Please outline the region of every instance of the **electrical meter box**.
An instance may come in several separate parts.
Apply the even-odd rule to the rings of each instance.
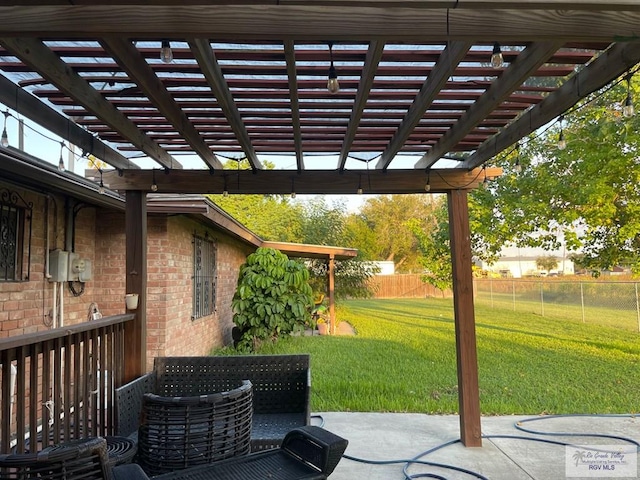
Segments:
[[[91,280],[91,261],[85,258],[81,258],[78,254],[71,252],[69,254],[68,271],[67,280],[72,281],[85,282]]]
[[[57,249],[50,252],[49,257],[49,271],[50,275],[49,282],[62,282],[67,281],[68,275],[69,256],[69,252]]]

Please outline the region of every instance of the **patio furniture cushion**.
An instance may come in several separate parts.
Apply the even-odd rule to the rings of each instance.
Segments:
[[[164,397],[149,393],[143,395],[142,413],[138,436],[138,452],[137,463],[150,475],[156,475],[197,465],[208,464],[216,461],[250,453],[252,405],[252,383],[245,380],[231,390],[207,395]]]
[[[319,427],[313,425],[294,429],[286,435],[280,448],[263,451],[242,457],[237,457],[212,464],[192,468],[155,477],[154,480],[307,480],[322,480],[327,478],[334,470],[341,458],[348,444],[347,440]]]

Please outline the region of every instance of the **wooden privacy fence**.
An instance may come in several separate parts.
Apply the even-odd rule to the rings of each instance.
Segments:
[[[125,314],[38,333],[0,339],[0,390],[3,398],[0,407],[0,453],[7,453],[12,450],[18,453],[39,450],[45,446],[80,437],[113,435],[113,414],[112,409],[114,388],[122,383],[124,368],[124,324],[133,319],[135,314]]]
[[[447,298],[452,296],[451,291],[443,291],[429,284],[422,281],[421,274],[396,274],[392,275],[376,275],[369,281],[373,284],[374,298],[419,298],[434,297]]]

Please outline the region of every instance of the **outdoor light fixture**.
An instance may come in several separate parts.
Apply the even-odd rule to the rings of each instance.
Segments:
[[[627,85],[627,94],[622,110],[623,116],[627,118],[632,117],[635,113],[634,107],[631,94],[631,81],[632,75],[630,74],[626,77]]]
[[[296,198],[296,195],[294,183],[294,179],[292,176],[291,181],[291,192],[290,196],[292,199]]]
[[[161,61],[164,63],[171,63],[173,60],[173,53],[170,44],[169,40],[162,40],[161,44],[160,57]]]
[[[1,138],[0,141],[0,145],[3,147],[8,147],[9,143],[8,138],[6,127],[7,121],[8,116],[10,115],[7,109],[4,113],[4,125]]]
[[[59,143],[61,147],[60,150],[60,154],[58,166],[58,170],[61,172],[64,172],[65,170],[65,166],[63,158],[63,153],[64,143],[63,141]]]
[[[358,184],[357,193],[358,195],[362,195],[363,193],[362,185],[361,180],[362,180],[362,176],[360,174],[359,178],[359,182]]]
[[[558,139],[557,146],[559,150],[563,150],[567,147],[567,143],[564,137],[563,125],[564,117],[560,116],[559,120],[560,126],[560,130]]]
[[[564,133],[562,129],[559,134],[557,146],[559,150],[563,150],[566,149],[567,143],[564,137]]]
[[[500,45],[497,41],[494,44],[493,51],[491,57],[491,65],[492,67],[497,69],[502,67],[504,63],[504,60]]]
[[[330,92],[334,94],[338,92],[340,87],[338,82],[337,73],[333,63],[333,59],[332,52],[333,42],[328,42],[330,57],[330,64],[329,71],[328,75],[327,88]]]
[[[153,169],[152,174],[152,182],[151,187],[150,187],[152,192],[157,192],[158,188],[158,186],[156,182],[155,171],[155,169]]]
[[[429,192],[431,191],[430,178],[430,171],[427,171],[427,180],[424,188],[425,192]]]
[[[514,167],[514,168],[515,173],[521,173],[522,169],[522,167],[520,161],[519,149],[519,145],[517,142],[515,147],[516,153],[516,161]]]
[[[228,190],[227,181],[227,177],[228,176],[224,175],[224,185],[222,195],[223,193],[223,197],[228,197],[229,193]]]
[[[103,174],[102,169],[99,169],[100,176],[100,180],[98,192],[100,195],[104,195],[105,193],[105,187],[103,181]]]

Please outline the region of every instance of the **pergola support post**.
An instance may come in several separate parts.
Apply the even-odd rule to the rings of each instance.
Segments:
[[[146,297],[147,275],[147,216],[146,193],[139,191],[126,191],[125,221],[126,249],[126,293],[134,293],[139,295],[138,307],[135,311],[136,315],[132,322],[127,322],[125,329],[125,360],[124,381],[129,382],[146,372]]]
[[[328,282],[329,310],[329,315],[330,319],[329,326],[329,333],[333,335],[336,333],[336,329],[335,300],[335,255],[331,254],[330,253],[328,263]]]
[[[447,193],[453,280],[453,292],[457,361],[458,386],[461,441],[467,447],[482,447],[477,356],[473,294],[472,265],[467,190],[452,190]]]

